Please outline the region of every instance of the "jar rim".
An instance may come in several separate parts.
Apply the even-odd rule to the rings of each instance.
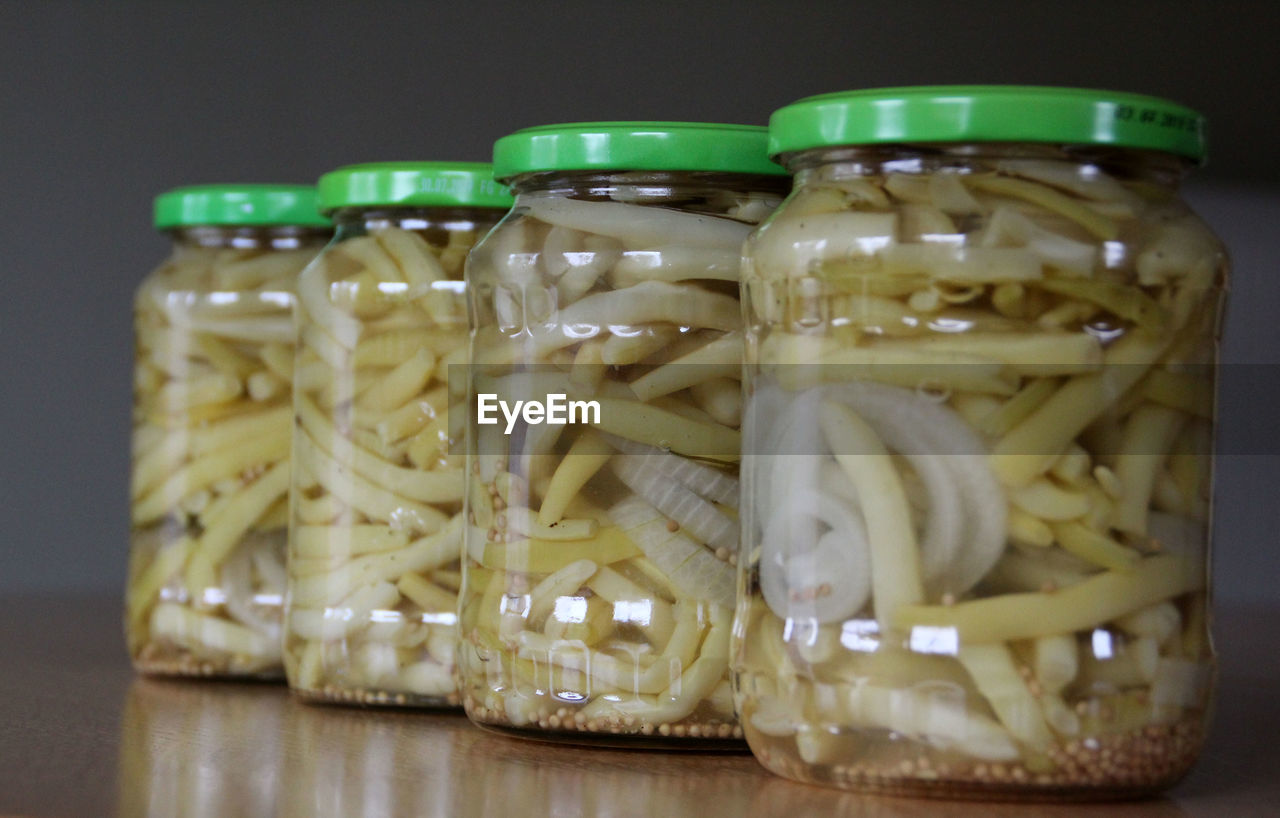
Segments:
[[[306,226],[329,227],[329,219],[319,212],[316,188],[311,185],[289,184],[233,183],[185,186],[164,192],[155,198],[153,206],[153,225],[157,230],[201,226]]]
[[[470,206],[509,209],[515,201],[504,186],[494,180],[492,164],[479,162],[432,161],[396,161],[349,165],[324,174],[318,182],[319,206],[326,213],[340,208],[367,207]]]
[[[804,98],[774,111],[770,119],[768,154],[776,159],[781,155],[820,147],[903,143],[1018,142],[1109,146],[1157,150],[1200,162],[1205,159],[1205,118],[1199,113],[1178,103],[1152,96],[1116,91],[1060,87],[1003,85],[948,85],[881,88],[837,92]]]
[[[770,161],[766,151],[768,130],[761,126],[699,122],[637,121],[607,121],[552,124],[526,128],[500,138],[494,145],[494,176],[504,182],[519,175],[549,171],[695,171],[769,175],[784,175],[787,171]]]

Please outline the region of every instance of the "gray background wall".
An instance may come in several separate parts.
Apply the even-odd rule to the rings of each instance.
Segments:
[[[401,158],[485,159],[493,138],[524,125],[580,119],[679,119],[764,122],[770,110],[802,95],[851,87],[946,82],[1015,82],[1114,87],[1169,96],[1204,110],[1211,120],[1213,162],[1190,189],[1190,196],[1234,249],[1237,271],[1227,344],[1228,360],[1274,364],[1279,346],[1280,175],[1277,16],[1270,4],[1221,2],[768,2],[451,2],[4,2],[0,0],[0,448],[0,590],[115,589],[122,583],[126,553],[131,291],[167,247],[149,228],[149,201],[158,190],[182,184],[226,180],[309,180],[340,163]],[[1263,376],[1234,390],[1223,409],[1233,452],[1219,463],[1217,587],[1220,593],[1246,602],[1277,598],[1280,460],[1274,437],[1276,379]]]

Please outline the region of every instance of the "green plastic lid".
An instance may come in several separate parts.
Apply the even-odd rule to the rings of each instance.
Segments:
[[[489,163],[466,162],[406,161],[358,164],[339,168],[322,176],[318,183],[321,210],[328,211],[342,207],[411,206],[464,206],[509,209],[514,201],[504,186],[494,181],[492,167]]]
[[[503,182],[524,173],[564,170],[689,171],[777,175],[783,170],[769,160],[766,150],[768,131],[764,127],[713,123],[617,121],[557,124],[526,128],[500,138],[494,145],[494,176]]]
[[[318,211],[315,187],[310,185],[276,184],[212,184],[177,188],[158,195],[154,201],[154,226],[158,229],[192,226],[265,226],[288,225],[329,227],[331,221]]]
[[[874,89],[827,94],[805,98],[775,111],[770,119],[768,152],[772,156],[816,147],[889,143],[1002,142],[1030,142],[1081,145],[1104,145],[1161,151],[1199,161],[1205,157],[1204,117],[1198,112],[1170,101],[1144,95],[1109,91],[1054,87],[994,86],[927,86]]]

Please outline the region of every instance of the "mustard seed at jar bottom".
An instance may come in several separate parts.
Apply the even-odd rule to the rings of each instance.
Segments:
[[[1215,662],[1208,632],[1207,568],[1217,339],[1228,264],[1221,244],[1177,196],[1185,166],[1202,155],[1199,115],[1171,103],[1127,94],[1016,87],[956,87],[855,92],[807,99],[774,113],[771,147],[797,175],[792,195],[746,245],[744,271],[748,342],[743,525],[748,548],[734,649],[736,702],[751,749],[768,769],[795,779],[875,792],[1010,799],[1089,799],[1147,794],[1172,785],[1188,771],[1203,745]]]
[[[511,213],[473,252],[466,271],[473,318],[471,389],[473,399],[492,397],[553,405],[554,397],[602,407],[568,425],[536,424],[528,416],[498,426],[472,417],[460,664],[466,713],[480,725],[533,737],[628,746],[703,746],[741,740],[730,697],[728,658],[737,547],[737,473],[742,338],[738,283],[740,247],[747,234],[778,202],[784,181],[765,156],[761,128],[680,123],[583,123],[527,129],[499,140],[495,148],[496,174],[511,181],[518,197]]]
[[[280,621],[284,589],[294,330],[291,315],[295,277],[329,237],[328,221],[318,213],[313,187],[281,185],[223,185],[180,188],[157,198],[154,224],[174,237],[173,254],[142,283],[135,300],[136,349],[133,448],[131,557],[126,598],[126,639],[135,666],[144,672],[189,675],[277,677],[281,674]]]
[[[334,216],[336,238],[299,278],[299,346],[296,366],[293,500],[284,660],[292,689],[310,699],[372,705],[457,706],[454,659],[462,529],[463,454],[449,449],[462,433],[462,414],[449,408],[463,396],[449,393],[448,367],[466,364],[467,325],[462,276],[465,255],[507,210],[512,198],[492,180],[490,165],[477,163],[405,162],[350,166],[325,175],[319,182],[321,207]]]

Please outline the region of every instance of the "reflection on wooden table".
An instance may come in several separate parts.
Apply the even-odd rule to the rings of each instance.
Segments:
[[[129,816],[281,816],[303,818],[393,815],[445,818],[504,814],[680,817],[854,815],[864,818],[1042,818],[1081,814],[1071,805],[980,804],[862,796],[793,783],[769,775],[747,754],[681,753],[587,749],[514,739],[476,729],[460,715],[315,706],[301,703],[279,687],[257,684],[199,683],[138,678],[128,688],[122,716],[118,813]],[[1093,806],[1089,814],[1168,818],[1186,814],[1172,801],[1158,800]]]
[[[139,678],[129,687],[123,711],[119,763],[119,814],[123,816],[192,816],[269,815],[277,808],[280,792],[285,711],[280,706],[280,690],[267,685],[223,683],[196,684]]]

